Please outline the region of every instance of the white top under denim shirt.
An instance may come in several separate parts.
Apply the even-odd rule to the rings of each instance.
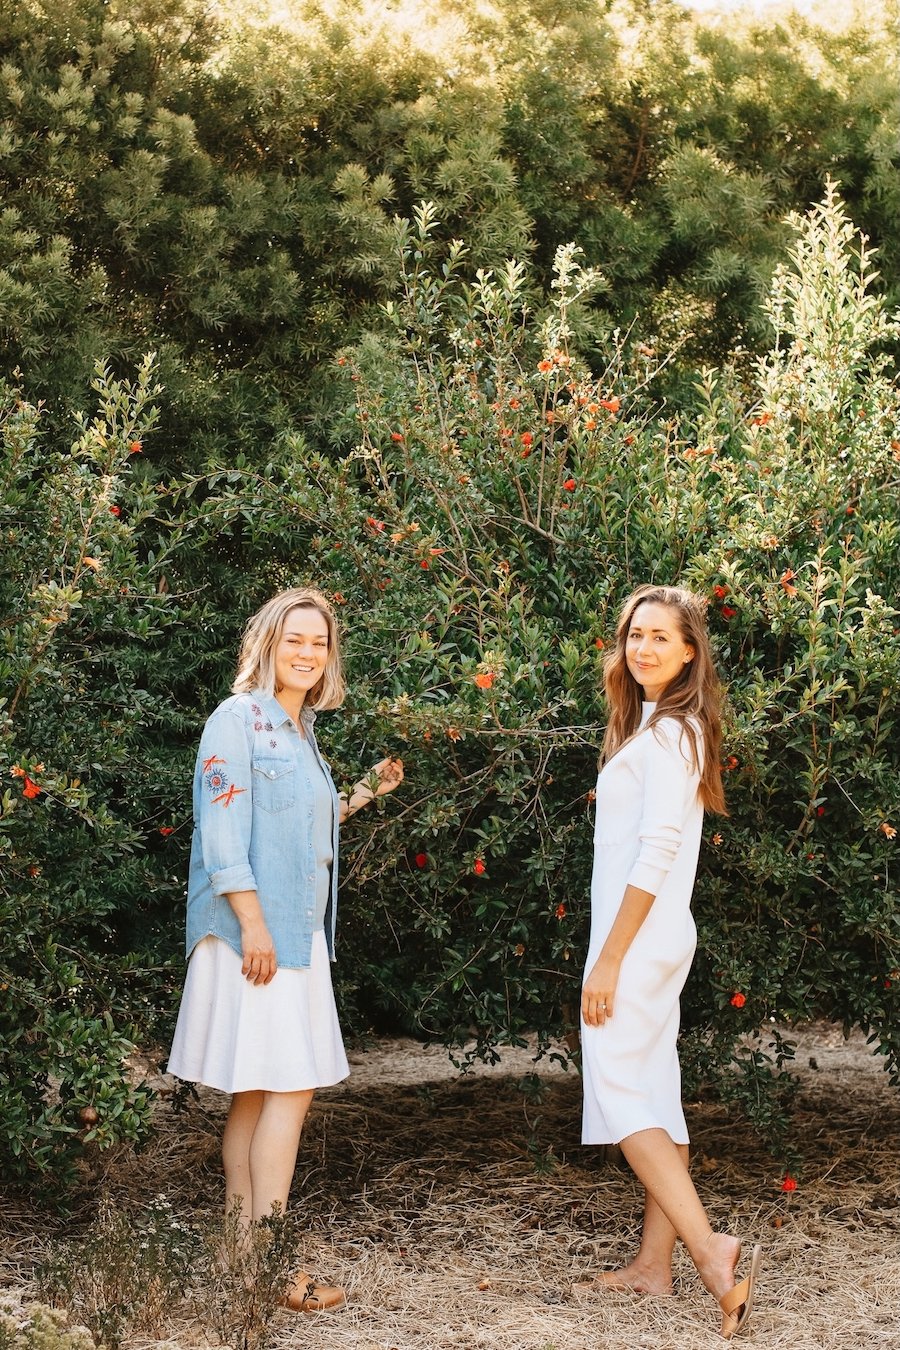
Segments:
[[[318,927],[324,927],[329,956],[333,960],[336,916],[339,800],[328,769],[318,750],[313,729],[315,712],[304,708],[300,713],[307,746],[293,721],[273,696],[255,692],[235,695],[221,703],[207,721],[201,739],[194,778],[193,799],[194,825],[188,888],[186,945],[188,957],[200,939],[212,933],[241,954],[240,925],[226,897],[229,893],[255,889],[274,944],[279,967],[308,968],[317,917],[317,879],[325,859],[317,825],[317,794],[312,771],[317,765],[331,798],[331,844],[330,889]]]

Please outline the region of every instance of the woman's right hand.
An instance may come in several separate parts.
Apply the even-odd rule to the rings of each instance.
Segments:
[[[271,981],[277,970],[277,963],[274,942],[264,921],[260,919],[241,927],[242,953],[242,973],[253,985],[266,985]]]

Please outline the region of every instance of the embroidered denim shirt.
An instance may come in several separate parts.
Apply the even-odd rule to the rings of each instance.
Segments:
[[[240,926],[226,897],[227,893],[255,889],[274,943],[279,966],[303,969],[310,964],[316,904],[316,865],[313,841],[313,790],[304,763],[300,732],[275,698],[256,691],[235,695],[221,703],[207,721],[201,739],[193,785],[194,824],[187,901],[187,955],[205,935],[216,935],[241,954]],[[325,933],[332,961],[336,915],[339,801],[328,768],[322,759],[313,733],[314,711],[302,710],[302,726],[330,787],[333,799],[333,855],[331,893],[325,917]]]

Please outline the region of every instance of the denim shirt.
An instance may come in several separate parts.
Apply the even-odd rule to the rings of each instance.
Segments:
[[[305,766],[300,735],[292,720],[274,697],[257,691],[232,696],[220,704],[207,721],[201,739],[193,785],[194,826],[188,887],[186,948],[188,957],[199,940],[212,933],[241,954],[240,925],[225,895],[236,891],[256,890],[274,945],[279,966],[301,969],[310,965],[316,906],[316,858],[313,840],[313,789]],[[302,709],[302,726],[331,790],[333,801],[333,854],[331,890],[325,917],[325,934],[332,961],[336,915],[339,801],[330,774],[318,750],[313,731],[314,711]]]

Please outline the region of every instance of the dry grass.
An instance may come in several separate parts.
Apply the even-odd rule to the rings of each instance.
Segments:
[[[639,1230],[638,1194],[629,1174],[579,1146],[580,1092],[577,1077],[541,1064],[544,1101],[529,1105],[516,1084],[533,1066],[524,1052],[467,1078],[455,1079],[442,1053],[407,1043],[391,1043],[355,1057],[349,1082],[319,1097],[305,1132],[294,1196],[307,1233],[303,1259],[308,1268],[348,1286],[349,1310],[320,1320],[278,1313],[275,1344],[334,1350],[551,1350],[699,1350],[717,1345],[715,1308],[683,1256],[678,1256],[679,1294],[674,1299],[637,1299],[628,1295],[572,1293],[572,1284],[631,1252]],[[896,1343],[900,1302],[900,1102],[860,1040],[846,1044],[832,1030],[818,1028],[800,1038],[804,1083],[796,1118],[796,1141],[807,1157],[796,1194],[785,1197],[774,1164],[752,1137],[715,1105],[689,1108],[698,1184],[715,1223],[765,1246],[757,1311],[741,1346],[811,1350],[871,1350]],[[105,1161],[96,1182],[131,1208],[163,1191],[181,1213],[195,1217],[216,1211],[219,1196],[218,1139],[225,1100],[210,1092],[184,1117],[162,1110],[159,1137],[147,1153]],[[1,1202],[0,1221],[7,1239],[0,1279],[28,1294],[28,1270],[50,1233],[49,1225],[23,1205]],[[166,1330],[172,1347],[204,1344],[209,1333],[182,1313]],[[534,1158],[552,1149],[549,1171],[535,1171]]]

